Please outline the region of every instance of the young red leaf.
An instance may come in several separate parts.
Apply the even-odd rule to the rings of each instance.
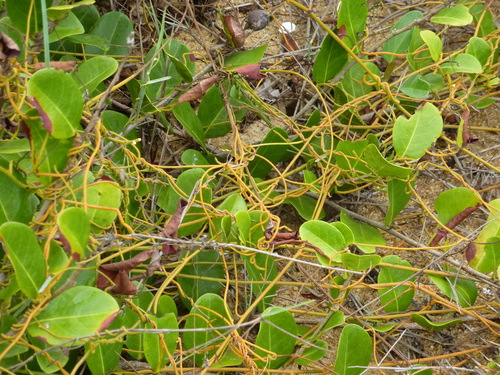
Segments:
[[[260,71],[260,64],[250,64],[238,68],[234,70],[237,73],[247,78],[258,80],[265,78],[266,78],[266,75],[262,74]]]
[[[176,210],[170,219],[166,224],[161,236],[167,238],[176,239],[178,236],[178,230],[181,223],[182,218],[184,209],[187,205],[187,201],[180,199]],[[167,243],[162,244],[162,251],[165,255],[169,254],[173,254],[177,252],[177,246]]]
[[[227,37],[229,44],[233,47],[239,48],[243,46],[246,38],[245,32],[239,21],[237,17],[230,15],[223,16],[224,31]]]

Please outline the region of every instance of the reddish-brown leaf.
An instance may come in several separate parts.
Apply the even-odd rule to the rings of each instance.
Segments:
[[[110,290],[111,293],[116,294],[132,295],[136,293],[137,289],[135,285],[129,280],[128,272],[124,271],[119,271],[113,280],[114,284],[115,284]]]
[[[52,68],[57,69],[57,70],[70,71],[75,70],[77,62],[75,61],[51,61],[49,64],[51,69]],[[41,63],[35,63],[34,66],[34,70],[36,71],[41,70],[46,68],[46,64],[43,62],[39,62]]]
[[[346,27],[345,25],[342,25],[338,28],[337,33],[337,34],[340,39],[344,39],[345,38],[347,34]]]
[[[47,114],[43,109],[38,101],[35,97],[29,97],[29,100],[32,105],[38,110],[40,118],[44,127],[47,131],[47,132],[52,133],[53,127],[52,121],[51,120]]]
[[[299,49],[299,47],[293,38],[289,33],[283,33],[283,45],[286,50],[290,52],[291,52],[295,51]]]
[[[201,81],[196,85],[184,93],[180,95],[179,99],[176,105],[183,103],[183,102],[197,100],[203,97],[203,96],[210,87],[212,87],[219,78],[217,74],[210,77]]]
[[[476,254],[477,250],[475,244],[472,242],[470,242],[466,249],[465,255],[466,257],[467,262],[469,263],[472,261]]]
[[[166,224],[164,229],[161,234],[162,237],[174,239],[178,238],[178,229],[181,223],[183,213],[184,209],[187,205],[187,201],[180,199],[176,210],[170,219]],[[165,255],[169,254],[173,254],[177,252],[177,248],[174,244],[164,243],[162,246],[162,251]]]
[[[234,47],[238,48],[243,46],[245,41],[246,35],[244,30],[242,26],[237,17],[230,15],[224,15],[223,20],[224,30],[228,39],[229,44]]]
[[[266,75],[265,75],[260,72],[260,64],[256,63],[258,64],[251,64],[240,67],[234,70],[237,73],[247,78],[258,80],[265,78],[266,78]]]
[[[468,110],[464,111],[462,119],[463,120],[462,139],[462,145],[464,146],[469,143],[470,139],[469,133],[468,122],[470,114],[470,112],[471,111]]]

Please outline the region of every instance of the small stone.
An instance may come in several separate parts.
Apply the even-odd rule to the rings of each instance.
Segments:
[[[249,11],[247,18],[247,22],[245,26],[245,29],[251,29],[255,31],[258,31],[264,29],[268,24],[270,20],[270,15],[267,11],[263,10],[255,10],[250,12]]]

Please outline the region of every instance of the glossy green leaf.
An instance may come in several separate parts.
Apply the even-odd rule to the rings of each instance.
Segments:
[[[431,18],[431,22],[441,24],[455,26],[464,26],[470,24],[473,20],[473,18],[469,11],[467,7],[463,5],[457,5],[452,7],[443,9]]]
[[[218,294],[224,285],[218,281],[204,280],[199,278],[200,275],[212,278],[225,279],[226,276],[219,251],[201,251],[194,257],[190,261],[187,265],[182,268],[181,275],[177,276],[177,281],[184,294],[182,300],[186,307],[190,308],[193,302],[206,294]],[[189,253],[184,253],[182,257],[186,256]],[[182,277],[182,275],[190,276],[192,277]]]
[[[50,21],[54,21],[62,19],[66,15],[72,10],[78,7],[85,7],[94,3],[96,0],[80,0],[82,1],[77,1],[72,4],[58,5],[47,8],[47,15]]]
[[[440,135],[443,127],[443,121],[439,110],[431,103],[426,103],[422,108],[417,110],[408,120],[402,116],[398,117],[394,125],[393,133],[394,141],[393,141],[396,152],[399,157],[404,157],[413,159],[417,159],[423,156],[425,152]]]
[[[5,2],[7,9],[7,13],[15,27],[25,34],[31,35],[36,33],[42,29],[42,0],[6,0]],[[52,5],[52,0],[46,0],[46,6],[49,7]]]
[[[40,289],[46,279],[46,261],[35,234],[31,228],[24,224],[15,222],[8,222],[0,226],[0,240],[3,244],[6,252],[14,268],[16,279],[20,289],[28,298],[35,299],[38,295]]]
[[[394,36],[384,43],[383,48],[383,52],[388,52],[392,53],[391,55],[387,54],[382,55],[387,62],[391,62],[397,57],[392,54],[402,54],[407,52],[411,41],[412,35],[412,30],[408,30],[406,31]],[[422,12],[418,11],[410,11],[402,16],[398,21],[391,29],[391,31],[396,31],[407,26],[412,22],[423,17]]]
[[[391,179],[387,185],[387,191],[389,202],[389,207],[386,214],[385,221],[385,225],[389,226],[396,217],[407,204],[411,198],[412,194],[411,190],[408,186],[408,182],[406,181],[395,179]],[[413,180],[409,183],[414,187],[415,180]]]
[[[419,366],[414,366],[418,368],[417,369],[411,370],[408,371],[408,374],[411,375],[432,375],[434,374],[432,369],[428,368],[426,368],[418,369]]]
[[[472,15],[478,31],[478,37],[483,37],[488,35],[497,30],[497,28],[495,24],[495,20],[490,10],[485,4],[481,3],[476,3],[471,6],[469,10]]]
[[[264,311],[267,306],[271,303],[277,289],[274,285],[263,297],[262,292],[266,287],[267,289],[269,283],[276,279],[277,273],[276,263],[271,255],[257,253],[248,255],[240,254],[245,267],[246,272],[250,281],[260,282],[265,281],[266,283],[262,283],[251,284],[251,291],[253,296],[262,298],[261,302],[259,302],[258,307],[260,311]]]
[[[421,39],[422,38],[427,46],[428,46],[430,54],[433,60],[437,62],[440,59],[442,50],[442,42],[440,38],[433,32],[429,30],[424,30],[420,32]]]
[[[354,235],[352,231],[349,226],[342,222],[331,222],[330,225],[331,225],[335,228],[340,231],[340,232],[344,238],[347,245],[354,243]]]
[[[81,23],[84,27],[86,33],[90,32],[92,28],[96,25],[100,17],[99,12],[96,7],[97,6],[91,5],[80,7],[74,7],[71,11],[77,16]]]
[[[0,185],[2,188],[0,195],[0,225],[9,221],[13,221],[28,224],[31,220],[33,211],[31,206],[29,197],[31,193],[28,189],[23,188],[19,183],[24,184],[25,182],[21,173],[14,168],[10,168],[9,164],[0,159],[0,166],[3,170],[0,170]],[[9,171],[8,175],[2,171]]]
[[[188,66],[185,65],[184,61],[171,54],[167,53],[167,55],[174,66],[176,70],[180,76],[185,82],[190,83],[193,81],[193,78],[190,70]]]
[[[53,347],[39,339],[34,337],[30,337],[30,342],[38,348],[46,352],[46,354],[42,356],[37,356],[37,362],[44,374],[49,374],[54,373],[60,370],[60,368],[66,365],[69,359],[69,355],[68,351],[63,348],[59,347]]]
[[[492,53],[492,50],[490,44],[482,38],[475,37],[471,37],[467,46],[466,53],[475,57],[481,64],[484,67]]]
[[[68,159],[68,154],[74,141],[70,138],[66,139],[57,139],[50,135],[43,126],[39,118],[27,121],[30,131],[30,140],[32,160],[39,182],[45,185],[50,185],[55,178],[50,175],[64,172]]]
[[[69,12],[65,18],[59,22],[57,24],[54,31],[49,35],[49,42],[52,43],[56,41],[60,40],[66,37],[74,35],[83,34],[85,30],[83,26],[80,22],[78,18],[73,13]]]
[[[255,343],[256,347],[254,351],[257,357],[263,358],[265,360],[256,360],[255,362],[259,368],[277,369],[286,362],[294,351],[295,347],[297,331],[297,326],[293,315],[288,311],[278,307],[271,307],[262,312],[262,319]],[[276,353],[271,357],[267,352]]]
[[[192,138],[202,146],[205,147],[205,134],[202,123],[191,106],[189,102],[183,102],[173,108],[173,112],[178,121],[179,121],[187,132]]]
[[[62,71],[53,69],[44,69],[35,73],[29,81],[27,91],[31,102],[38,110],[43,124],[45,128],[54,138],[61,139],[65,139],[73,136],[77,131],[81,129],[80,121],[83,110],[83,98],[76,82],[67,74]]]
[[[49,255],[47,260],[48,272],[50,274],[56,274],[64,270],[65,270],[68,260],[67,254],[59,244],[55,240],[51,240],[49,247]]]
[[[254,177],[264,178],[278,162],[286,160],[292,154],[289,154],[289,144],[287,131],[278,127],[273,127],[268,133],[261,143],[257,150],[255,157],[248,164],[249,173]]]
[[[89,253],[87,248],[90,232],[90,222],[88,217],[84,210],[78,207],[70,207],[60,213],[57,218],[57,223],[60,232],[64,237],[66,243],[67,241],[67,249],[77,261],[85,259]]]
[[[412,169],[408,167],[404,167],[393,164],[386,160],[381,154],[377,146],[373,144],[369,144],[363,151],[363,159],[366,161],[367,165],[377,176],[382,177],[400,178],[403,179],[407,177],[412,173]]]
[[[414,322],[427,329],[432,332],[439,331],[453,326],[462,322],[464,320],[460,319],[455,319],[444,322],[441,322],[437,323],[433,322],[429,319],[422,315],[418,314],[412,314],[411,317]]]
[[[298,196],[286,198],[284,202],[292,205],[297,211],[301,217],[305,220],[311,220],[315,211],[317,203],[317,200],[309,196],[303,195]],[[318,219],[323,219],[326,214],[324,209],[322,208],[318,217]]]
[[[318,253],[317,256],[321,264],[330,266],[334,263],[340,262],[341,260],[339,252],[341,252],[347,244],[343,236],[340,231],[331,225],[325,222],[317,220],[310,220],[301,225],[299,232],[301,239],[308,242],[322,251],[328,258],[326,258]]]
[[[369,334],[361,327],[355,324],[350,324],[345,326],[340,336],[334,368],[337,374],[342,375],[358,375],[365,371],[364,366],[368,366],[372,353],[372,340]]]
[[[100,83],[115,73],[118,67],[118,62],[113,58],[105,56],[97,56],[87,60],[78,66],[78,69],[73,72],[72,75],[82,92],[86,91],[88,95],[92,94]]]
[[[263,57],[268,45],[266,43],[265,45],[249,50],[245,51],[241,51],[235,52],[225,58],[224,62],[224,66],[227,71],[233,71],[238,68],[247,65],[260,63]]]
[[[439,221],[445,225],[455,216],[462,212],[464,210],[469,207],[473,207],[479,204],[480,200],[473,190],[463,187],[459,187],[444,191],[437,197],[434,203],[434,206],[438,214]]]
[[[326,355],[328,351],[328,343],[323,340],[317,340],[309,344],[311,345],[306,347],[301,356],[294,361],[298,365],[310,365],[314,362],[318,361]]]
[[[206,92],[201,101],[197,113],[204,130],[204,134],[206,138],[214,138],[221,137],[231,131],[231,126],[225,103],[219,88],[215,84]]]
[[[339,9],[337,27],[345,26],[347,37],[343,40],[351,46],[359,42],[364,31],[368,13],[368,4],[367,0],[352,0],[348,1],[342,1]]]
[[[145,334],[131,333],[126,336],[124,343],[129,350],[129,353],[131,357],[137,360],[142,360],[144,357],[144,340]],[[145,322],[142,321],[138,313],[127,306],[124,311],[123,320],[123,327],[130,328],[145,329]]]
[[[347,71],[340,83],[345,92],[353,98],[358,98],[362,96],[367,94],[372,91],[374,86],[365,83],[371,79],[368,75],[364,68],[359,65],[360,64],[356,64]],[[380,71],[377,65],[369,62],[365,62],[364,64],[374,75],[380,76]]]
[[[434,61],[431,56],[430,51],[421,36],[421,30],[415,26],[411,31],[411,39],[410,44],[408,48],[407,60],[411,68],[411,71],[414,72],[421,69],[427,69]]]
[[[381,302],[385,311],[389,313],[405,311],[411,303],[415,292],[411,287],[403,285],[398,285],[378,290]],[[380,272],[378,278],[378,283],[400,283],[413,280],[414,271],[412,271],[386,266],[380,266]],[[397,255],[390,255],[383,258],[381,262],[390,264],[411,267],[411,265],[408,261],[400,259]]]
[[[351,231],[353,235],[354,239],[353,243],[357,245],[364,253],[374,253],[377,245],[385,246],[386,242],[384,238],[381,234],[378,229],[368,224],[357,221],[349,217],[345,212],[346,211],[341,211],[340,218],[341,218],[341,222],[348,226]]]
[[[205,361],[213,357],[218,348],[218,344],[224,341],[230,331],[229,329],[222,329],[213,330],[212,328],[229,326],[233,324],[232,318],[229,314],[229,310],[221,297],[215,294],[210,293],[202,296],[195,303],[186,319],[184,328],[188,330],[197,329],[197,331],[188,331],[184,332],[183,339],[184,349],[193,351],[192,359],[197,366],[202,366]],[[242,359],[236,356],[233,350],[229,349],[219,360],[218,366],[238,365],[242,363]]]
[[[463,307],[473,306],[477,298],[478,292],[477,286],[473,281],[457,277],[446,277],[429,274],[428,276],[434,284],[438,287],[441,292],[453,301],[459,304]],[[446,270],[453,273],[458,273],[454,268],[446,268]]]
[[[100,228],[105,228],[110,227],[115,220],[118,214],[118,210],[121,204],[122,194],[120,188],[114,183],[106,181],[97,181],[87,187],[87,201],[82,203],[86,204],[93,207],[87,207],[87,214],[91,223],[95,226],[94,230],[100,230]]]
[[[153,371],[158,373],[169,361],[170,358],[173,358],[179,335],[178,331],[161,334],[155,333],[148,333],[144,334],[144,350],[146,359]],[[167,329],[178,330],[178,326],[177,317],[172,312],[162,317],[157,317],[151,314],[147,315],[148,322],[144,325],[146,329]]]
[[[28,346],[18,344],[14,345],[8,352],[6,349],[10,344],[11,342],[3,339],[0,343],[0,351],[3,355],[2,364],[3,367],[5,359],[11,358],[23,353],[29,350]],[[14,316],[3,313],[0,317],[0,333],[4,338],[8,333],[18,321]],[[5,291],[5,287],[3,290],[0,290],[0,295]],[[12,284],[12,282],[8,285]]]
[[[108,294],[96,288],[85,286],[76,286],[65,291],[53,299],[49,303],[33,320],[27,329],[32,336],[42,338],[52,345],[59,345],[64,344],[70,346],[80,345],[81,340],[76,340],[80,337],[95,334],[103,330],[111,323],[118,313],[119,307],[115,299]],[[68,343],[67,340],[76,339]]]
[[[357,271],[365,271],[372,268],[378,264],[382,259],[379,255],[375,254],[365,255],[358,255],[349,253],[341,254],[341,261],[345,268],[350,270]]]
[[[368,174],[372,172],[368,167],[366,162],[362,156],[364,151],[369,143],[367,139],[362,141],[357,141],[353,142],[349,141],[339,141],[336,147],[336,151],[338,154],[336,157],[337,163],[339,167],[347,171],[351,171],[351,173],[360,171],[355,175],[362,174]]]
[[[466,53],[462,53],[455,56],[446,62],[441,65],[442,71],[447,74],[460,73],[472,73],[479,74],[483,72],[483,69],[481,64],[477,58],[471,55]]]
[[[341,71],[348,61],[348,55],[346,50],[328,34],[323,41],[320,50],[316,56],[313,66],[313,78],[316,83],[326,83],[336,76]]]
[[[105,339],[90,342],[85,344],[86,362],[89,369],[93,375],[103,375],[113,370],[117,365],[119,361],[123,346],[123,338],[115,338],[112,342]],[[119,314],[113,321],[108,328],[109,330],[122,328],[123,324],[123,314]]]
[[[133,25],[129,18],[124,14],[120,12],[108,12],[101,17],[91,32],[92,36],[103,37],[109,44],[109,49],[104,50],[94,46],[85,46],[85,53],[88,55],[103,55],[124,56],[128,54],[130,46],[130,39],[133,35]]]
[[[189,166],[189,165],[194,166],[207,166],[211,164],[202,153],[196,150],[190,149],[186,149],[183,153],[181,157],[181,160],[184,165]]]
[[[435,93],[440,91],[440,90],[444,89],[445,85],[444,79],[443,75],[430,73],[425,75],[424,74],[423,79],[429,84],[431,91]]]
[[[327,320],[321,330],[314,338],[316,338],[320,337],[324,334],[331,329],[339,326],[345,323],[345,314],[341,311],[331,311],[327,316]],[[333,290],[335,289],[330,289]]]

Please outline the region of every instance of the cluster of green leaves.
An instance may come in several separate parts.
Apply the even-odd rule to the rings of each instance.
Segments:
[[[324,203],[329,194],[342,194],[372,185],[387,192],[389,206],[384,225],[391,225],[412,197],[417,172],[411,165],[423,156],[443,133],[442,113],[447,109],[436,104],[453,90],[457,102],[479,108],[492,105],[488,92],[499,83],[496,72],[499,38],[490,13],[481,3],[445,8],[430,19],[433,24],[460,27],[475,22],[475,34],[463,49],[443,53],[441,33],[408,26],[425,16],[416,10],[402,16],[391,29],[396,34],[383,45],[381,55],[387,64],[384,72],[375,64],[359,58],[368,12],[367,0],[343,1],[338,16],[338,29],[346,29],[344,38],[329,29],[313,64],[312,78],[333,107],[314,110],[302,126],[271,108],[256,96],[245,76],[256,76],[254,66],[263,59],[267,45],[223,56],[220,72],[210,78],[210,85],[195,82],[196,64],[188,46],[166,35],[164,21],[158,22],[158,40],[145,56],[143,68],[124,83],[133,100],[130,115],[104,109],[110,77],[118,72],[120,59],[128,55],[133,44],[133,25],[127,15],[112,11],[101,16],[91,0],[51,7],[51,1],[5,1],[8,16],[0,21],[0,30],[23,48],[16,62],[4,61],[4,86],[9,86],[10,104],[3,105],[7,119],[20,126],[2,130],[0,143],[0,237],[2,258],[0,369],[13,373],[24,366],[31,372],[53,373],[78,368],[84,361],[93,374],[120,371],[120,359],[146,361],[153,373],[190,364],[197,367],[283,368],[290,363],[315,369],[332,348],[322,337],[328,331],[342,327],[332,371],[342,375],[358,375],[370,364],[374,347],[371,335],[390,330],[398,324],[379,325],[375,319],[348,319],[336,308],[350,293],[351,278],[364,277],[371,270],[377,270],[378,305],[388,313],[406,313],[414,300],[417,272],[410,262],[396,255],[379,255],[379,248],[387,244],[379,229],[341,212],[339,221],[326,223]],[[313,328],[297,323],[292,307],[278,306],[275,297],[287,266],[279,268],[276,255],[266,245],[279,246],[283,234],[272,208],[290,204],[304,221],[297,234],[283,240],[315,253],[319,266],[327,270],[335,268],[342,273],[329,279],[332,312]],[[176,133],[175,120],[196,143],[181,156],[181,172],[175,177],[145,158],[139,143],[139,124],[146,126],[152,115],[168,134]],[[500,273],[500,204],[498,200],[486,203],[490,217],[470,252],[470,266],[483,273]],[[434,202],[439,226],[452,230],[463,214],[484,202],[473,189],[458,188],[441,193]],[[428,275],[438,291],[459,307],[474,307],[479,290],[475,283],[451,267]],[[258,145],[245,147],[237,139],[227,155],[209,151],[207,140],[237,132],[236,124],[254,112],[270,129]],[[42,42],[47,67],[31,74],[20,73],[21,64],[30,60],[29,48]],[[159,259],[159,248],[170,237],[170,246],[179,253],[172,257],[166,250],[161,261],[152,259],[147,267],[129,263],[153,248]],[[460,319],[434,323],[419,312],[410,314],[414,322],[433,332],[461,323]],[[98,288],[100,277],[114,285],[132,284],[137,293],[132,298],[111,294],[112,289]],[[375,132],[376,125],[367,123],[363,112],[369,108],[378,122],[390,128],[390,135]],[[67,72],[49,68],[49,61],[75,61],[79,69]],[[192,85],[194,99],[180,100],[180,86]],[[287,123],[291,131],[273,126],[272,115]],[[236,303],[230,303],[229,289],[236,288]],[[452,87],[457,76],[463,86],[458,91]],[[252,340],[246,327],[258,327]],[[466,122],[460,122],[459,134],[466,133]],[[119,268],[107,274],[102,266]],[[175,240],[178,237],[190,237],[192,241]],[[452,147],[467,146],[459,140]],[[189,100],[200,100],[196,108]]]

